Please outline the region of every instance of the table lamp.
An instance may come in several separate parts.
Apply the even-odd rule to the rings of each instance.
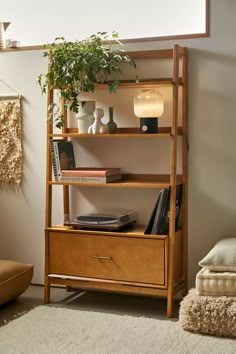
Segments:
[[[142,90],[141,93],[134,97],[134,114],[140,118],[140,133],[145,134],[149,134],[158,133],[158,119],[163,113],[164,109],[164,105],[162,96],[158,91],[147,89],[149,90]]]

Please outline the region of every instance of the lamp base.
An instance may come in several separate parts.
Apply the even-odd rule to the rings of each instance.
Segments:
[[[158,118],[154,117],[148,118],[140,118],[140,133],[143,134],[151,134],[158,133]]]

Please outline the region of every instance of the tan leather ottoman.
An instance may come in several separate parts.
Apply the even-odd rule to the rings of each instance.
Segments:
[[[29,286],[33,276],[33,265],[27,264],[6,260],[0,260],[0,305],[10,301],[22,294]]]

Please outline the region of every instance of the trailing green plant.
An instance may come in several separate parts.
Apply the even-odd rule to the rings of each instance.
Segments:
[[[73,112],[78,113],[83,101],[79,99],[80,92],[94,92],[96,85],[105,81],[108,85],[109,92],[117,92],[119,80],[115,79],[110,79],[110,76],[115,73],[122,73],[120,64],[124,63],[136,68],[136,64],[123,48],[123,44],[118,40],[119,36],[117,32],[113,32],[111,36],[106,32],[99,32],[82,41],[66,41],[64,37],[55,38],[55,42],[44,46],[47,50],[43,52],[43,57],[47,57],[49,61],[48,70],[46,74],[40,74],[37,81],[41,88],[42,93],[45,94],[48,89],[57,88],[64,99],[65,105],[65,109],[69,108]],[[59,107],[57,103],[52,103],[48,108],[51,113],[49,119],[53,116],[57,127],[61,128],[64,124],[64,118],[60,111]]]

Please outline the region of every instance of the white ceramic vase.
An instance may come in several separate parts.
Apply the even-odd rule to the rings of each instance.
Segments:
[[[95,101],[83,101],[79,112],[76,116],[76,117],[78,121],[78,133],[80,134],[84,134],[88,133],[88,129],[91,124],[93,123],[94,119],[93,113],[95,109]]]
[[[101,121],[103,116],[104,116],[104,110],[100,108],[96,108],[94,112],[94,123],[89,127],[88,132],[90,134],[104,134],[108,133],[108,127]]]

